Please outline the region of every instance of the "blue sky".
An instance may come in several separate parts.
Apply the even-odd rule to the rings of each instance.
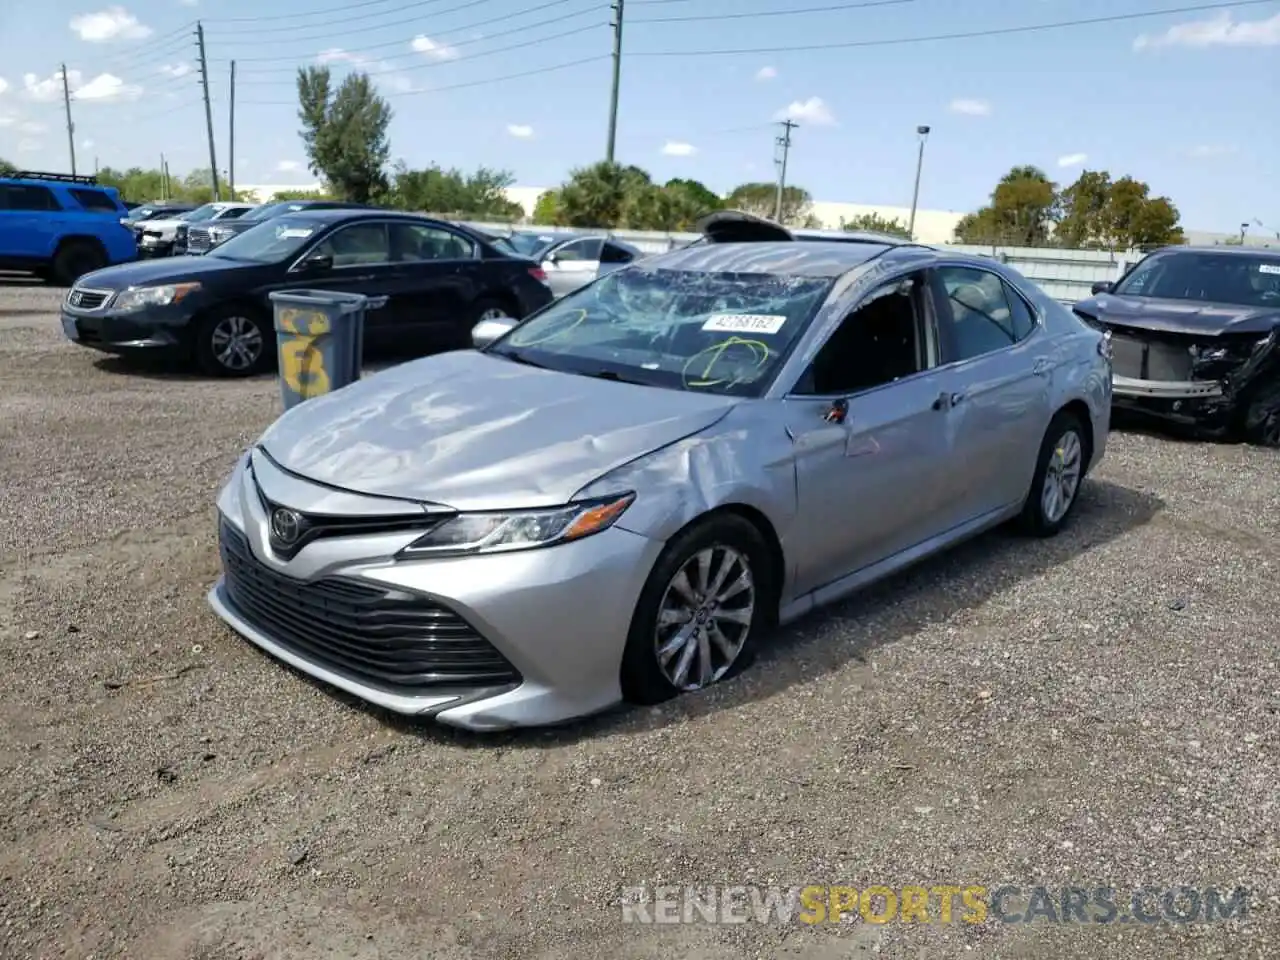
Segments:
[[[1274,169],[1280,143],[1280,0],[1035,32],[888,44],[879,42],[1189,7],[1195,0],[866,0],[627,0],[617,159],[647,168],[657,177],[688,176],[723,191],[744,180],[773,178],[773,121],[788,114],[798,121],[788,178],[824,201],[909,205],[919,124],[930,125],[920,203],[923,208],[969,210],[981,204],[999,176],[1014,164],[1033,162],[1067,183],[1084,167],[1134,175],[1174,200],[1190,228],[1231,230],[1252,219],[1280,232],[1280,191]],[[572,168],[604,157],[611,67],[608,0],[276,0],[128,0],[122,4],[64,1],[0,5],[0,156],[30,168],[66,169],[68,155],[58,70],[68,64],[80,167],[156,165],[163,151],[174,173],[209,164],[197,79],[193,22],[204,19],[220,167],[226,167],[228,61],[238,61],[236,181],[246,184],[308,182],[293,103],[295,67],[325,58],[337,69],[370,70],[397,110],[391,132],[392,154],[411,165],[509,168],[521,185],[554,186]],[[497,78],[591,58],[595,62],[496,82]],[[842,43],[865,44],[824,50],[782,48]]]

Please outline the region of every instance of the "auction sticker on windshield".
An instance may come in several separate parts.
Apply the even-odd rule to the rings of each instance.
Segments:
[[[1280,265],[1264,264],[1259,265],[1258,269],[1260,273],[1280,275]]]
[[[280,231],[278,235],[279,239],[305,239],[313,234],[315,230],[308,228],[287,228]]]
[[[777,334],[788,319],[784,316],[775,315],[732,314],[717,314],[709,318],[702,327],[703,331],[738,333]]]

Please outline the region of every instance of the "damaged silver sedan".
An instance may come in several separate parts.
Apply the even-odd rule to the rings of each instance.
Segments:
[[[623,702],[651,703],[716,683],[744,665],[768,630],[991,526],[1017,518],[1032,535],[1051,536],[1068,521],[1084,476],[1103,457],[1109,430],[1111,373],[1108,341],[1015,272],[990,261],[907,244],[776,241],[760,237],[689,247],[618,270],[518,324],[487,320],[476,329],[477,349],[434,356],[387,370],[286,412],[242,459],[218,499],[223,575],[209,595],[213,608],[238,632],[284,662],[386,709],[477,730],[555,723]]]
[[[1073,308],[1083,320],[1113,335],[1115,407],[1191,426],[1209,434],[1238,438],[1269,447],[1280,447],[1280,251],[1235,246],[1204,248],[1169,248],[1149,254],[1114,284],[1096,283],[1093,296]]]

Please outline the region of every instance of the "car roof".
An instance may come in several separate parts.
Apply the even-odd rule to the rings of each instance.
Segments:
[[[853,243],[834,241],[784,241],[762,240],[705,244],[697,243],[666,253],[646,258],[645,263],[648,267],[714,273],[757,273],[820,278],[835,278],[896,248],[892,245],[869,242]],[[911,247],[914,252],[925,248]]]
[[[356,207],[354,208],[313,208],[297,211],[295,215],[304,216],[310,220],[328,223],[362,218],[393,219],[458,227],[454,224],[447,224],[443,221],[417,214],[371,207]]]
[[[1217,254],[1226,256],[1269,255],[1273,256],[1280,255],[1280,250],[1273,248],[1235,244],[1225,245],[1187,246],[1180,245],[1160,247],[1150,251],[1149,255],[1159,253],[1184,252],[1206,254]]]

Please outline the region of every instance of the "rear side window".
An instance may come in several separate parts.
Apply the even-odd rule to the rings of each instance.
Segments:
[[[114,213],[118,211],[118,207],[111,197],[102,191],[78,188],[71,188],[70,193],[81,207],[88,211]]]
[[[220,214],[215,215],[215,219],[223,220],[236,219],[247,213],[249,208],[232,208],[224,211]]]
[[[59,211],[61,207],[53,193],[47,188],[32,185],[18,184],[0,185],[0,208],[12,211]]]
[[[634,259],[631,253],[623,249],[612,244],[606,243],[603,248],[601,258],[602,263],[620,264],[629,263]]]

